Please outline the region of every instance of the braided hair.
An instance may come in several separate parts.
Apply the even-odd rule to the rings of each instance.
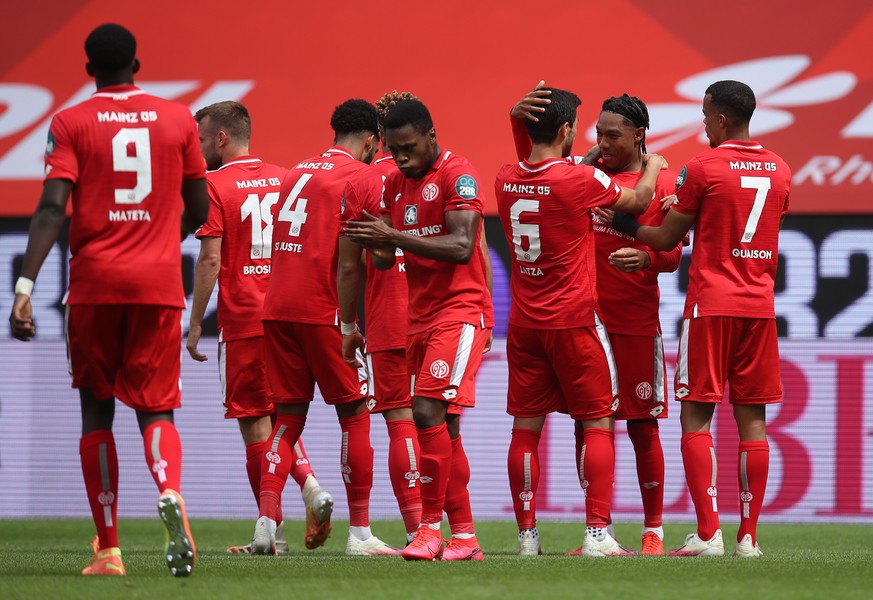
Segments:
[[[602,111],[615,113],[623,117],[626,124],[636,128],[649,129],[649,116],[647,108],[644,102],[635,96],[630,96],[626,93],[619,97],[611,97],[604,101],[602,107]],[[646,154],[645,137],[645,130],[641,143],[641,153]]]
[[[402,92],[398,93],[396,89],[391,92],[386,94],[374,102],[377,112],[379,125],[383,126],[384,120],[390,110],[401,100],[419,100],[416,96],[409,92]]]

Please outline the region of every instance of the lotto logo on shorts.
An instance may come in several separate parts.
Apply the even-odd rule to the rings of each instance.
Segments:
[[[653,389],[651,385],[647,382],[640,382],[636,387],[636,394],[639,399],[643,400],[647,400],[651,398],[653,393]]]
[[[620,404],[620,399],[617,397],[615,397],[613,402],[611,406],[611,411],[615,412],[618,408]]]
[[[271,463],[277,465],[281,463],[281,459],[280,454],[270,451],[265,454],[267,460]]]
[[[531,502],[534,496],[533,492],[530,490],[523,490],[519,495],[519,499],[524,502]]]
[[[449,365],[443,360],[439,359],[430,364],[430,374],[434,377],[440,379],[446,378],[449,373]]]
[[[743,491],[740,495],[740,498],[742,502],[751,502],[753,498],[753,496],[751,492],[747,491]]]
[[[439,187],[433,183],[429,183],[423,188],[422,193],[422,197],[424,200],[429,202],[435,200],[439,195]]]
[[[432,477],[426,476],[420,476],[420,482],[423,484],[427,484],[432,483],[433,479]]]
[[[690,392],[688,388],[684,387],[681,387],[676,389],[675,393],[675,397],[678,399],[684,398],[689,395]]]
[[[445,400],[452,400],[456,398],[457,396],[457,390],[455,389],[446,389],[442,394]]]
[[[367,402],[367,407],[369,411],[371,411],[375,408],[376,404],[376,399],[372,397],[370,397]]]
[[[98,502],[103,506],[109,506],[113,504],[115,499],[114,493],[110,491],[102,491],[98,496]]]
[[[714,498],[717,497],[717,488],[713,486],[710,486],[707,490],[707,494]]]

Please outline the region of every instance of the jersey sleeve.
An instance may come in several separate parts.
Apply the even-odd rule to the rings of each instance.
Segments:
[[[523,120],[512,117],[510,117],[514,144],[518,160],[522,160],[530,155],[532,148],[532,142]]]
[[[45,179],[67,179],[75,183],[79,177],[79,166],[66,121],[63,117],[63,113],[59,113],[53,117],[49,130],[45,154]]]
[[[622,191],[620,186],[616,183],[604,172],[597,168],[584,165],[579,165],[570,171],[574,174],[574,179],[578,188],[576,197],[580,198],[585,208],[604,207],[610,207],[620,199]]]
[[[444,212],[459,210],[472,210],[484,215],[485,199],[479,181],[478,174],[469,163],[463,163],[456,165],[446,165],[448,171],[444,176]]]
[[[213,182],[207,180],[207,188],[210,201],[209,212],[206,220],[202,226],[195,232],[195,237],[199,238],[206,237],[223,237],[224,231],[222,205],[216,188]]]
[[[183,151],[183,159],[184,163],[183,172],[183,179],[203,179],[206,175],[206,165],[200,145],[196,123],[185,108],[185,113],[187,118],[185,139],[185,143]]]
[[[364,211],[375,216],[379,216],[381,212],[381,205],[384,186],[381,175],[371,168],[366,168],[361,170],[346,182],[343,192],[340,217],[340,232],[344,226],[345,222],[353,220],[362,220]]]
[[[695,159],[685,165],[677,177],[676,184],[676,191],[677,199],[671,208],[683,214],[690,215],[696,214],[700,208],[700,204],[704,194],[706,186],[705,172],[702,165],[699,160]]]
[[[379,205],[379,210],[378,215],[387,219],[392,220],[392,214],[394,199],[396,194],[396,190],[399,189],[398,178],[401,176],[399,171],[395,169],[382,183],[382,187],[380,192]]]
[[[650,261],[649,269],[659,273],[666,272],[673,272],[677,270],[681,261],[683,244],[679,244],[677,247],[670,251],[657,251],[650,248],[643,250],[649,255]]]

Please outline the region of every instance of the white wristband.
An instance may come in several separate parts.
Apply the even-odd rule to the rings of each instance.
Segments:
[[[16,282],[14,289],[15,295],[22,294],[27,296],[31,296],[34,286],[34,281],[28,278],[24,277],[19,277]]]
[[[359,331],[357,323],[349,323],[341,322],[341,331],[342,335],[353,335]]]

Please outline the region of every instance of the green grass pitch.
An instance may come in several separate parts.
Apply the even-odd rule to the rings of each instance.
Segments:
[[[43,598],[80,598],[94,600],[105,598],[217,598],[364,599],[472,598],[525,599],[551,598],[620,599],[696,598],[744,600],[779,598],[870,598],[873,593],[873,525],[808,525],[762,524],[759,534],[764,558],[748,560],[734,558],[680,559],[663,557],[586,559],[562,555],[580,544],[583,526],[579,523],[541,522],[539,527],[545,555],[535,559],[519,559],[514,522],[484,521],[477,523],[477,533],[487,559],[478,563],[408,563],[399,558],[345,557],[346,522],[334,522],[334,532],[325,547],[310,552],[303,548],[303,522],[287,523],[291,555],[279,557],[228,556],[223,552],[227,545],[244,543],[251,537],[254,521],[192,520],[192,529],[198,546],[198,561],[193,575],[185,579],[172,578],[162,560],[163,530],[157,518],[150,520],[121,520],[119,528],[127,578],[85,577],[78,575],[89,559],[93,525],[87,520],[0,520],[0,597],[5,600]],[[401,521],[374,521],[372,531],[390,544],[404,540]],[[666,523],[666,546],[678,548],[691,525]],[[639,524],[617,524],[618,539],[639,550]],[[732,551],[737,525],[728,525],[723,528],[728,555]]]

